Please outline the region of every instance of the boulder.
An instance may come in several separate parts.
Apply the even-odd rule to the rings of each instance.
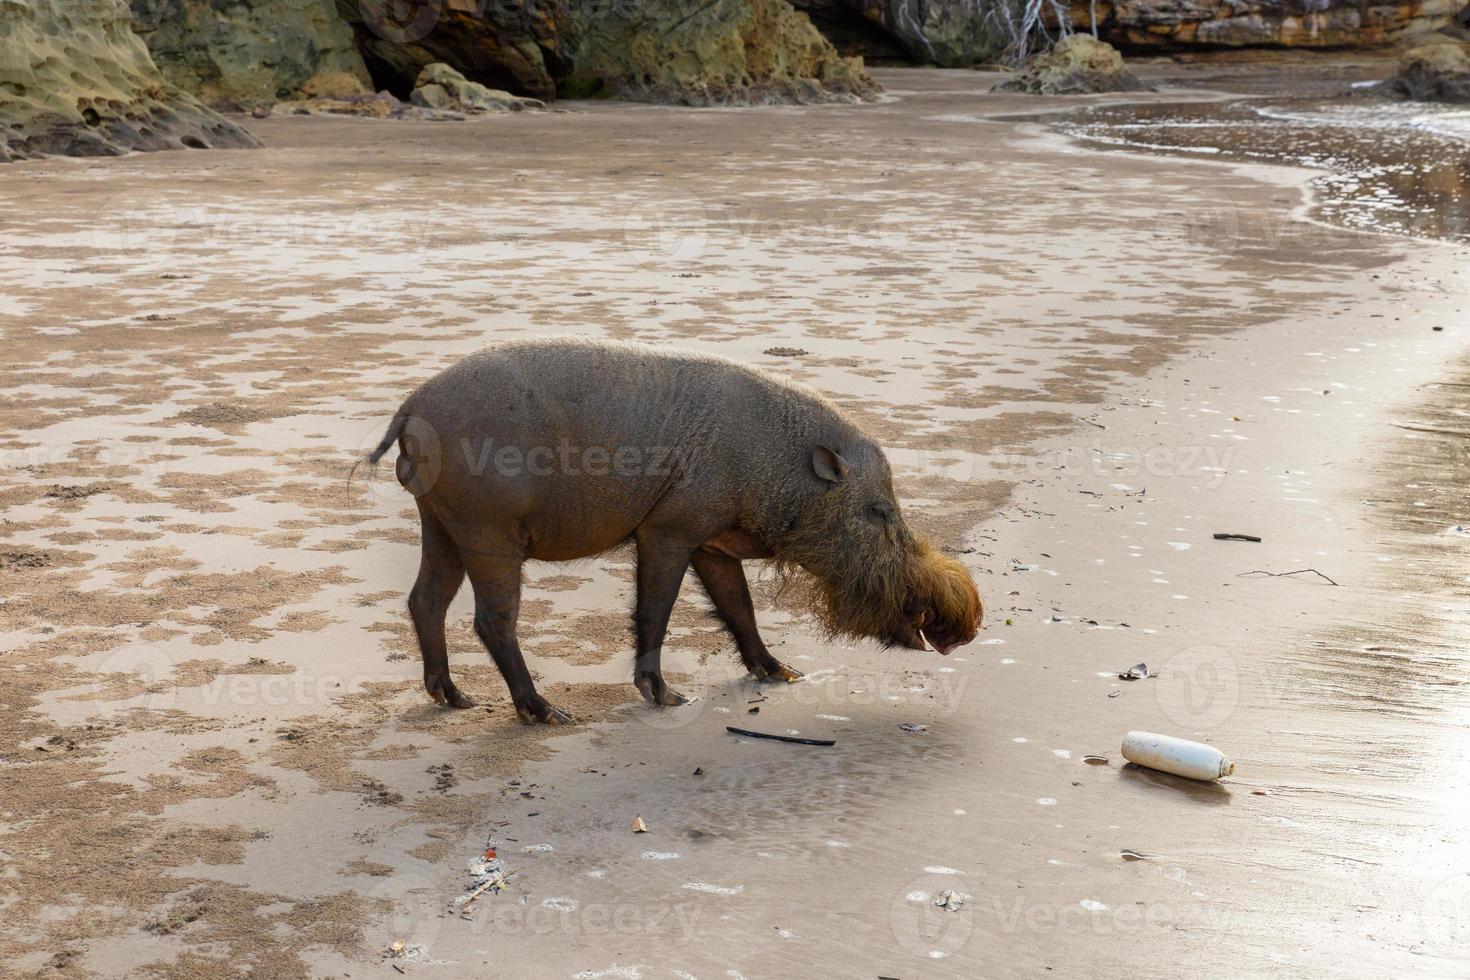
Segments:
[[[349,99],[356,96],[371,95],[372,91],[358,75],[349,72],[331,71],[323,71],[313,76],[300,86],[295,94],[297,98],[308,99]]]
[[[129,7],[121,0],[0,0],[0,160],[55,154],[82,156],[189,147],[247,147],[259,145],[250,134],[164,81],[142,40],[131,31]]]
[[[333,77],[338,95],[371,93],[370,79],[351,30],[338,14],[332,0],[131,0],[135,31],[143,38],[165,79],[215,107],[245,109],[290,97],[313,79]],[[345,77],[357,80],[350,94],[345,89]]]
[[[344,115],[380,119],[415,118],[420,111],[406,105],[388,92],[382,92],[376,94],[324,95],[279,103],[273,107],[273,112],[284,115]]]
[[[991,89],[997,92],[1017,92],[1046,95],[1056,95],[1149,90],[1147,86],[1126,70],[1122,57],[1112,46],[1087,34],[1073,34],[1061,40],[1048,51],[1036,56],[1016,75]]]
[[[469,81],[459,72],[444,63],[434,63],[425,67],[416,80],[411,99],[414,105],[429,109],[476,113],[518,111],[528,108],[545,108],[545,103],[537,99],[517,96],[503,90],[492,89],[478,83]]]
[[[1437,42],[1413,48],[1404,52],[1400,59],[1396,75],[1375,87],[1376,92],[1395,98],[1419,101],[1470,103],[1470,47],[1445,37]]]

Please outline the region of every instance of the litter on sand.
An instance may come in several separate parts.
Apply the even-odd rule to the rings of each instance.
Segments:
[[[925,725],[914,723],[904,723],[897,726],[899,731],[907,733],[921,733],[927,730]]]
[[[1086,764],[1092,766],[1106,766],[1110,764],[1110,760],[1105,756],[1093,754],[1083,756],[1082,761]]]
[[[648,829],[641,815],[635,817],[632,826],[633,833],[647,833]]]
[[[1120,671],[1117,675],[1119,679],[1131,681],[1141,679],[1147,679],[1150,675],[1149,670],[1146,663],[1138,663],[1129,668],[1124,671]]]
[[[1238,533],[1217,532],[1212,535],[1215,540],[1222,540],[1241,541],[1258,543],[1262,542],[1262,538],[1258,536],[1248,534]]]
[[[1131,731],[1126,734],[1122,744],[1122,755],[1137,765],[1183,777],[1203,781],[1213,781],[1232,774],[1235,767],[1220,751],[1206,744],[1155,733]]]
[[[387,955],[391,959],[398,959],[410,962],[429,962],[427,947],[422,944],[410,944],[401,940],[395,942],[389,947]]]
[[[796,744],[819,746],[835,746],[835,740],[825,739],[816,739],[778,734],[758,732],[744,729],[733,726],[726,726],[726,731],[733,734],[753,738],[771,740]]]
[[[1146,860],[1146,856],[1140,852],[1130,849],[1122,849],[1120,852],[1121,859],[1128,862]]]
[[[494,848],[488,848],[482,855],[469,861],[465,869],[471,879],[465,892],[453,900],[452,906],[463,914],[487,891],[498,893],[503,890],[508,876]]]
[[[971,899],[968,894],[951,889],[946,889],[937,895],[934,901],[935,906],[952,912],[960,910]]]

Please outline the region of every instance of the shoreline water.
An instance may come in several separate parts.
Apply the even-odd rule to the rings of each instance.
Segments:
[[[1392,316],[1447,314],[1464,290],[1452,246],[1363,236],[1290,220],[1300,174],[1186,168],[1046,145],[1007,125],[997,136],[926,120],[993,103],[973,73],[893,73],[923,90],[903,108],[748,115],[662,112],[655,133],[608,106],[577,119],[509,120],[524,148],[488,169],[476,162],[501,128],[399,129],[407,148],[355,145],[361,128],[274,122],[277,148],[257,158],[290,208],[323,193],[298,165],[343,168],[330,204],[368,213],[367,233],[393,227],[380,202],[406,192],[439,202],[406,277],[393,238],[292,239],[228,157],[133,160],[87,172],[118,183],[171,177],[194,224],[171,228],[154,268],[92,248],[73,283],[57,272],[89,203],[45,165],[28,170],[58,215],[44,235],[27,236],[18,299],[36,312],[2,320],[31,400],[6,422],[8,453],[27,464],[1,487],[16,523],[6,541],[52,562],[17,592],[42,618],[91,624],[53,639],[12,602],[5,654],[15,667],[61,671],[7,692],[21,807],[85,806],[136,829],[138,852],[143,900],[119,931],[83,922],[68,941],[89,969],[175,958],[164,972],[188,973],[201,942],[225,945],[237,962],[358,973],[395,940],[429,947],[413,972],[495,968],[539,975],[789,974],[794,969],[950,976],[1033,965],[1138,975],[1270,967],[1289,935],[1302,972],[1346,954],[1401,970],[1417,964],[1405,923],[1328,919],[1322,903],[1367,885],[1401,908],[1414,886],[1391,870],[1365,882],[1342,871],[1381,858],[1377,824],[1440,794],[1395,782],[1395,759],[1355,744],[1371,725],[1326,738],[1339,707],[1297,703],[1314,690],[1264,650],[1302,651],[1292,627],[1388,603],[1353,574],[1342,588],[1225,578],[1208,531],[1271,526],[1262,556],[1378,567],[1341,523],[1381,393],[1432,379],[1434,348],[1390,350]],[[527,328],[666,337],[764,363],[830,390],[890,445],[913,520],[967,554],[993,612],[984,641],[944,659],[828,647],[760,602],[768,636],[810,681],[750,693],[692,595],[670,643],[702,704],[659,714],[632,703],[622,622],[628,569],[620,558],[531,574],[527,619],[532,665],[589,723],[555,739],[515,726],[456,606],[454,668],[491,711],[449,714],[423,706],[400,604],[415,558],[405,499],[390,485],[348,509],[326,506],[349,448],[379,429],[393,395],[493,332]],[[1125,718],[1218,735],[1250,763],[1225,795],[1079,764]],[[489,834],[518,874],[467,921],[445,913]],[[838,737],[822,756],[734,741],[722,727],[762,694],[760,725]],[[61,826],[45,841],[10,835],[29,906],[64,907],[40,882],[40,858],[76,844]],[[101,607],[140,593],[162,630],[112,649]],[[1338,452],[1338,469],[1279,481],[1283,447]],[[211,596],[180,579],[217,575],[247,618],[198,618]],[[150,687],[120,683],[138,664],[110,663],[142,639],[161,656]],[[35,966],[60,948],[55,930],[39,942],[0,933],[0,948]],[[156,814],[185,860],[159,866],[138,811]],[[1143,688],[1097,676],[1157,654],[1167,669]],[[1343,858],[1304,861],[1303,817],[1318,819]],[[106,371],[88,388],[50,363],[60,347]],[[86,441],[102,425],[136,456],[99,458]],[[932,895],[956,886],[974,897],[968,913],[931,909]],[[280,702],[263,696],[272,677],[319,680]],[[78,742],[69,759],[31,767],[52,737]],[[1242,376],[1257,412],[1210,390]],[[1236,664],[1232,711],[1213,720],[1222,681]],[[796,362],[761,357],[773,342],[813,352]],[[99,771],[118,774],[140,796],[116,800]],[[270,937],[282,914],[300,935],[284,948]],[[1334,491],[1316,512],[1303,502],[1319,480]],[[99,289],[128,299],[124,314],[94,301]],[[1173,447],[1156,484],[1147,451]],[[1151,852],[1148,862],[1119,863],[1117,845]],[[219,342],[237,367],[208,369]],[[615,147],[583,166],[577,148]],[[334,832],[299,825],[306,807]],[[862,146],[834,171],[831,151]],[[248,576],[288,601],[266,602]]]
[[[1386,234],[1464,240],[1470,237],[1470,169],[1470,112],[1450,106],[1418,105],[1356,97],[1296,99],[1255,95],[1217,101],[1155,102],[1088,107],[1048,122],[1069,137],[1098,147],[1301,167],[1322,171],[1313,182],[1317,209],[1323,218],[1345,227]]]

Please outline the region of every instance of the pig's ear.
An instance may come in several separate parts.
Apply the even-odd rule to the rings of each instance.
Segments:
[[[813,449],[811,460],[813,470],[818,477],[827,482],[835,484],[845,480],[850,472],[849,466],[842,456],[834,450],[820,445]]]

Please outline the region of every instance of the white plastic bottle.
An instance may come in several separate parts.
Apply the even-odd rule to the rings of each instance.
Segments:
[[[1122,742],[1122,753],[1126,759],[1138,765],[1196,780],[1213,781],[1232,774],[1235,767],[1220,751],[1206,744],[1160,734],[1138,731],[1129,731]]]

